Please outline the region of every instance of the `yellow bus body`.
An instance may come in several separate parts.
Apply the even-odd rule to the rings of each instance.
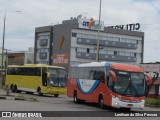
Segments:
[[[11,89],[11,86],[15,86],[16,85],[18,90],[22,91],[31,92],[37,92],[38,87],[42,88],[41,89],[41,92],[44,94],[66,94],[66,87],[59,87],[47,86],[43,86],[42,83],[42,74],[41,72],[41,76],[37,76],[21,75],[10,75],[6,74],[6,82],[5,80],[6,87],[10,87]],[[33,68],[33,67],[36,68],[36,67],[39,68],[47,68],[48,71],[48,68],[60,69],[64,69],[66,68],[56,66],[52,66],[41,64],[27,64],[29,65],[25,64],[27,65],[19,66],[11,65],[6,68]],[[42,70],[41,71],[42,73]]]

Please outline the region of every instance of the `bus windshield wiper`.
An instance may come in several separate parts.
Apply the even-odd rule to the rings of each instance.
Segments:
[[[140,96],[137,91],[135,87],[134,86],[133,84],[132,86],[138,98]]]
[[[132,82],[133,81],[129,80],[129,84],[123,94],[124,96],[125,94],[132,84]]]

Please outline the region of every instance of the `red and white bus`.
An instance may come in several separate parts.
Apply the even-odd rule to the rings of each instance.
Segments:
[[[147,89],[147,84],[151,84],[152,83],[152,79],[148,76],[145,75],[143,69],[140,68],[136,66],[125,64],[120,63],[98,62],[93,62],[91,63],[86,63],[75,66],[71,66],[68,78],[67,85],[67,96],[72,97],[74,98],[74,102],[77,103],[80,101],[87,101],[91,102],[98,103],[101,108],[105,106],[109,106],[117,108],[125,108],[129,110],[132,108],[143,108],[144,106],[145,101],[144,100]]]

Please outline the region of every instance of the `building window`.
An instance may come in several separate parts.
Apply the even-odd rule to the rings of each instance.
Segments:
[[[107,54],[107,51],[105,50],[100,50],[99,53],[103,54]]]
[[[134,39],[122,38],[121,37],[120,42],[126,43],[137,44],[137,40]]]
[[[82,49],[81,48],[77,48],[77,52],[82,52]]]
[[[102,36],[102,40],[107,40],[109,38],[106,36]]]
[[[114,51],[114,55],[117,55],[117,51]]]
[[[37,39],[40,40],[45,39],[49,39],[49,35],[39,35]]]
[[[114,55],[114,51],[109,50],[106,52],[110,55]]]
[[[142,44],[142,41],[141,40],[137,40],[138,45],[139,44]]]
[[[95,39],[95,35],[88,35],[88,38],[91,39]]]
[[[87,49],[86,48],[82,48],[82,52],[85,53],[87,53]]]
[[[72,37],[76,37],[77,35],[77,33],[72,33]]]
[[[88,47],[87,49],[87,53],[89,53],[90,49]]]
[[[39,45],[42,46],[47,46],[48,44],[48,39],[42,39],[39,41]]]
[[[79,33],[77,33],[77,37],[82,38],[83,36],[83,34]]]
[[[88,34],[84,34],[83,37],[84,38],[88,38]]]
[[[131,42],[133,44],[137,44],[137,40],[132,39]]]
[[[94,49],[90,49],[90,53],[96,53],[96,50]]]
[[[46,59],[47,57],[47,53],[45,52],[40,52],[39,54],[39,58],[42,59]]]
[[[120,38],[116,37],[108,37],[109,42],[110,41],[119,42],[120,40]]]

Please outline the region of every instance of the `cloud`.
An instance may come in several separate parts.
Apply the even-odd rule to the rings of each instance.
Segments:
[[[60,23],[62,22],[62,20],[70,19],[70,17],[76,17],[80,14],[84,15],[88,18],[93,17],[94,19],[98,19],[99,11],[99,0],[4,0],[0,0],[0,10],[7,10],[6,31],[6,36],[5,47],[14,50],[27,50],[29,46],[34,47],[34,39],[35,27],[47,26],[48,25]],[[115,0],[102,0],[102,4],[101,19],[107,26],[112,25],[135,23],[139,22],[141,25],[141,31],[145,33],[144,56],[144,62],[151,62],[160,61],[160,57],[159,54],[160,50],[158,49],[160,45],[160,39],[159,35],[160,33],[159,29],[160,25],[160,0],[123,0],[119,1]],[[0,36],[2,36],[3,30],[3,20],[4,14],[0,12]],[[20,13],[14,13],[18,10],[23,11]],[[2,42],[0,38],[0,43]]]

